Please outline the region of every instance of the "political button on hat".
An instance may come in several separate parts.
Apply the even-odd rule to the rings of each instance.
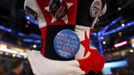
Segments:
[[[67,29],[63,30],[62,30],[58,33],[57,34],[54,39],[54,48],[57,54],[61,57],[65,59],[68,59],[74,57],[78,51],[80,47],[80,41],[77,35],[74,31]]]

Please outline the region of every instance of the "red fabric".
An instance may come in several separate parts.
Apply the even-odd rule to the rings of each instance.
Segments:
[[[96,74],[97,72],[98,74],[99,70],[100,72],[103,67],[105,62],[105,58],[102,56],[101,55],[98,51],[94,49],[90,49],[90,40],[89,39],[91,38],[88,39],[86,32],[85,33],[85,40],[80,43],[85,47],[85,52],[84,57],[86,55],[88,51],[91,53],[89,57],[85,59],[79,60],[78,61],[80,64],[80,68],[84,71],[85,71],[86,74],[90,72],[90,71],[94,71]],[[90,35],[91,37],[91,34],[93,30],[94,29],[90,29]]]
[[[50,12],[49,14],[49,12],[45,10],[45,6],[46,8],[49,4],[50,0],[36,0],[38,5],[39,5],[39,6],[41,10],[42,11],[47,23],[47,25],[75,25],[76,24],[76,20],[77,6],[77,0],[67,0],[65,1],[73,3],[73,6],[72,7],[68,9],[67,13],[68,19],[68,24],[66,24],[61,20],[57,20],[56,22],[52,23],[51,24],[52,16]]]
[[[97,50],[91,49],[89,50],[91,54],[88,58],[80,60],[78,60],[79,64],[80,64],[80,68],[84,71],[85,71],[86,74],[90,72],[90,71],[94,71],[95,73],[99,73],[97,72],[101,71],[102,67],[103,68],[105,61],[104,57],[101,56]]]
[[[103,57],[100,59],[102,59],[100,65],[99,70],[103,68],[106,61],[107,60]]]
[[[89,39],[85,30],[85,37],[84,35],[85,39],[86,40],[81,41],[81,44],[85,47],[85,51],[84,55],[85,57],[88,52],[89,52],[90,46],[89,47],[90,44]]]
[[[42,41],[42,51],[41,52],[43,56],[45,53],[45,46],[46,34],[47,29],[48,28],[45,27],[41,28]]]
[[[103,67],[105,62],[104,57],[102,57],[98,51],[94,50],[94,52],[93,52],[95,55],[94,59],[92,60],[93,62],[93,67],[92,69],[96,74],[97,72],[98,74],[99,70],[100,72]]]
[[[92,55],[94,54],[90,55],[90,57],[85,59],[79,60],[78,61],[80,65],[80,68],[84,71],[85,71],[86,74],[90,71],[92,70],[92,66],[93,62],[92,62],[94,55]]]

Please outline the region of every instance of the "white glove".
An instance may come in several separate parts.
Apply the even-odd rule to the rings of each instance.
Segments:
[[[41,55],[42,54],[38,51],[34,51],[34,50],[28,53],[28,59],[30,62],[32,68],[35,75],[78,75],[85,74],[85,72],[80,69],[79,64],[77,60],[67,61],[60,61],[52,60],[48,59]]]

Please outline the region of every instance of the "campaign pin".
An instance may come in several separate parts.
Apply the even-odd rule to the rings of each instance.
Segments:
[[[64,29],[66,30],[63,30],[58,33],[57,34],[54,39],[54,48],[57,54],[61,57],[67,59],[74,57],[78,51],[80,47],[80,41],[77,35],[74,31],[68,29]]]

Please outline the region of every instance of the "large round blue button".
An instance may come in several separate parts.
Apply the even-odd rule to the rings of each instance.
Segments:
[[[54,39],[54,47],[57,54],[61,57],[67,59],[74,57],[78,51],[80,47],[80,41],[77,35],[74,31],[68,29],[64,29],[66,30],[63,30],[58,33],[57,34]]]

